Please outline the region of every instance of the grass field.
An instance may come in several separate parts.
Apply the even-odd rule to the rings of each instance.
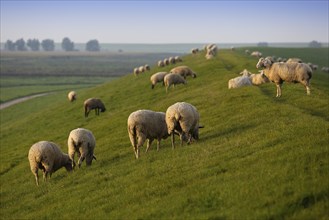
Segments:
[[[79,99],[74,103],[68,103],[65,91],[60,91],[52,95],[38,98],[1,110],[1,151],[0,155],[1,199],[1,219],[180,219],[329,219],[329,113],[329,75],[315,70],[311,83],[311,95],[307,96],[304,87],[299,84],[284,84],[281,98],[275,98],[276,90],[274,84],[228,90],[227,83],[229,79],[237,76],[245,68],[255,73],[257,60],[246,55],[243,48],[235,51],[221,50],[214,60],[205,60],[203,53],[183,57],[183,64],[191,67],[197,74],[197,78],[188,80],[188,85],[179,85],[168,92],[159,84],[152,91],[149,78],[152,73],[162,70],[168,70],[173,67],[153,68],[151,72],[135,77],[130,74],[91,88],[79,90]],[[156,111],[164,111],[178,100],[188,102],[196,106],[200,114],[200,123],[205,126],[200,132],[200,141],[171,150],[170,139],[163,140],[160,150],[156,151],[155,144],[147,154],[142,150],[140,159],[136,160],[127,133],[127,119],[130,113],[139,109],[150,109]],[[84,165],[69,175],[64,168],[54,173],[50,181],[37,187],[26,157],[30,146],[39,140],[49,140],[59,144],[62,150],[67,153],[67,140],[70,130],[81,127],[93,130],[97,143],[95,151],[97,159],[89,169]],[[315,50],[309,49],[299,49],[292,53],[290,49],[276,49],[275,55],[284,57],[292,56],[324,66],[328,63],[328,48]],[[88,97],[100,97],[108,110],[99,116],[95,116],[93,112],[85,120],[81,103]],[[271,48],[265,48],[260,50],[266,56],[274,53]]]

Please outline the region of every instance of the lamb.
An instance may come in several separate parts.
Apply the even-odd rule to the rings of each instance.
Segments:
[[[164,61],[160,60],[158,62],[158,67],[164,67],[165,65]]]
[[[175,144],[174,135],[176,131],[179,135],[181,140],[181,146],[183,145],[183,141],[187,142],[187,144],[190,144],[192,139],[199,140],[199,128],[203,127],[199,125],[199,120],[200,116],[195,106],[185,102],[178,102],[167,108],[166,114],[166,118],[165,118],[169,135],[171,136],[172,148],[175,149]]]
[[[75,91],[70,91],[68,94],[68,98],[70,102],[72,102],[76,100],[77,99],[77,95]]]
[[[187,83],[185,79],[181,76],[178,74],[169,73],[164,76],[164,84],[166,88],[166,92],[168,92],[168,88],[172,85],[175,86],[173,85],[180,84],[185,84]]]
[[[43,178],[45,182],[48,176],[51,177],[52,173],[63,167],[65,167],[67,171],[72,171],[72,162],[68,155],[63,153],[60,149],[55,143],[47,141],[41,141],[32,145],[30,149],[28,154],[28,158],[30,165],[31,170],[35,177],[36,185],[39,186],[38,170],[41,169],[43,172]]]
[[[196,78],[196,73],[193,71],[187,66],[180,66],[176,67],[170,70],[170,73],[173,73],[178,74],[184,77],[185,80],[187,76],[192,76],[192,78]]]
[[[96,161],[96,156],[94,155],[94,151],[96,144],[95,138],[92,132],[89,130],[82,128],[78,128],[71,131],[68,138],[68,149],[69,157],[71,161],[71,167],[73,168],[75,167],[75,163],[74,158],[76,151],[79,157],[78,164],[79,169],[80,167],[85,158],[87,167],[92,165],[92,160],[95,159]]]
[[[164,79],[165,75],[169,74],[166,72],[158,72],[154,74],[150,77],[151,84],[152,84],[151,88],[154,89],[155,85],[160,82],[163,82],[164,85]]]
[[[147,152],[151,145],[153,140],[157,138],[157,150],[159,151],[161,139],[166,139],[169,135],[167,131],[167,127],[165,117],[165,113],[161,112],[156,112],[149,110],[137,110],[139,111],[132,112],[129,116],[127,122],[128,132],[131,143],[134,149],[136,159],[140,158],[139,157],[139,149],[144,143],[146,139],[148,139],[146,151]]]
[[[103,103],[100,99],[94,98],[90,98],[86,100],[85,99],[84,105],[85,113],[85,117],[88,117],[89,112],[94,109],[95,109],[95,114],[98,115],[99,115],[99,111],[104,112],[105,112],[106,109]]]
[[[275,83],[277,88],[277,93],[276,97],[281,97],[281,87],[284,81],[297,83],[298,82],[304,85],[306,89],[307,93],[307,95],[310,95],[310,80],[312,77],[312,69],[307,65],[308,64],[292,62],[294,63],[273,63],[268,59],[260,58],[256,66],[256,68],[264,68],[264,72],[268,79]]]

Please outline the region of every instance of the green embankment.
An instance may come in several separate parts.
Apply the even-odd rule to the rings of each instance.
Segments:
[[[328,144],[329,126],[328,102],[329,98],[329,87],[328,74],[316,70],[311,81],[311,95],[307,96],[304,87],[299,84],[284,84],[281,98],[275,98],[276,90],[274,84],[228,90],[227,83],[229,79],[237,76],[245,68],[255,73],[257,60],[244,54],[244,48],[235,51],[221,50],[214,60],[206,60],[203,53],[184,57],[184,62],[176,65],[189,65],[197,74],[197,79],[188,78],[188,85],[178,85],[167,93],[162,85],[158,85],[152,91],[149,78],[152,73],[162,70],[169,70],[172,66],[161,69],[153,68],[151,72],[136,77],[131,74],[93,88],[80,90],[76,103],[68,103],[65,92],[34,99],[0,111],[1,117],[1,219],[185,219],[329,219],[329,148]],[[156,111],[166,111],[167,107],[179,101],[189,102],[197,107],[201,118],[200,123],[205,126],[200,132],[200,140],[190,145],[178,146],[173,150],[168,139],[162,141],[160,151],[156,151],[155,142],[147,155],[142,148],[140,159],[136,160],[127,133],[127,119],[130,113],[139,109],[150,109]],[[83,164],[82,168],[68,175],[64,168],[54,173],[50,181],[36,186],[27,158],[28,150],[33,143],[42,140],[49,140],[59,144],[66,153],[68,133],[77,126],[93,130],[97,143],[95,154],[98,158],[89,169]],[[322,66],[326,65],[329,57],[326,49],[315,50],[300,49],[293,55]],[[90,97],[100,97],[108,109],[98,117],[92,112],[86,120],[83,115],[83,101]],[[290,49],[280,49],[274,55],[283,57],[290,53]],[[272,50],[263,48],[264,55],[273,55]],[[312,57],[327,57],[318,63]]]

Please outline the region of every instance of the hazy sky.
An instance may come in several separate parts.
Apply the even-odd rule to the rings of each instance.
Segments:
[[[256,43],[261,41],[272,42],[308,42],[315,40],[322,42],[328,42],[328,10],[328,0],[316,1],[312,0],[292,1],[231,1],[137,1],[67,1],[59,0],[55,1],[1,0],[1,43],[10,40],[15,41],[21,38],[25,40],[35,38],[40,40],[51,39],[60,43],[64,37],[69,37],[74,43],[84,43],[95,38],[101,43],[205,43],[209,42],[224,43]]]

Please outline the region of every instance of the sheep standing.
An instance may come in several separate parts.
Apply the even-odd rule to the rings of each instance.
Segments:
[[[89,112],[94,109],[95,109],[95,114],[98,115],[99,115],[99,111],[104,112],[105,112],[106,109],[103,103],[100,99],[94,98],[90,98],[86,100],[85,99],[84,105],[85,113],[85,117],[88,117]]]
[[[41,141],[32,145],[30,149],[28,154],[28,158],[30,165],[31,170],[35,177],[36,185],[39,185],[38,171],[40,168],[43,172],[43,178],[46,182],[47,176],[51,177],[52,173],[63,167],[65,167],[67,171],[72,171],[72,162],[68,155],[63,153],[60,149],[55,143],[46,141]]]
[[[201,128],[199,125],[199,120],[200,116],[195,106],[185,102],[178,102],[167,108],[166,114],[166,122],[169,136],[170,134],[171,136],[172,148],[176,148],[175,147],[174,133],[177,132],[180,136],[181,142],[181,146],[183,145],[183,141],[187,142],[189,145],[193,137],[197,141],[199,138],[199,128]]]
[[[310,93],[310,80],[312,77],[312,70],[307,64],[301,63],[291,62],[293,63],[273,63],[268,59],[260,58],[256,66],[256,68],[264,68],[264,72],[268,79],[275,83],[277,88],[277,93],[276,97],[280,97],[281,95],[281,87],[284,81],[289,82],[293,82],[297,83],[298,82],[304,85],[306,89],[308,96]]]
[[[162,82],[163,82],[164,85],[164,79],[165,75],[169,74],[166,72],[158,72],[154,74],[150,77],[151,84],[152,84],[151,88],[153,89],[157,83]]]
[[[170,73],[178,74],[185,78],[186,79],[187,76],[192,76],[192,78],[196,78],[196,73],[193,71],[187,66],[180,66],[176,67],[170,70]]]
[[[169,73],[164,76],[164,84],[166,88],[166,92],[168,92],[168,90],[171,85],[175,86],[177,84],[185,84],[187,83],[185,79],[181,76],[178,74]]]
[[[92,160],[96,158],[94,154],[94,151],[96,144],[95,138],[91,131],[83,128],[78,128],[71,131],[68,138],[68,149],[69,157],[71,160],[71,165],[73,169],[75,166],[74,158],[76,152],[77,153],[79,158],[78,162],[78,166],[80,169],[80,167],[85,158],[86,160],[86,165],[89,166],[92,164]]]
[[[171,64],[175,64],[176,62],[175,58],[173,57],[169,57],[169,63]]]
[[[183,61],[181,57],[177,56],[174,57],[176,58],[174,58],[177,64],[177,62],[182,62]]]
[[[72,102],[76,100],[77,99],[77,95],[75,91],[70,91],[68,94],[68,98],[70,102]]]
[[[136,76],[140,73],[139,68],[134,68],[134,75]]]
[[[146,71],[150,71],[150,66],[147,64],[144,65],[144,70]]]
[[[165,65],[164,61],[160,60],[159,60],[157,64],[159,68],[160,67],[164,67]]]
[[[258,51],[253,51],[250,55],[254,57],[260,58],[261,56],[262,58],[262,53]]]
[[[198,48],[195,48],[191,49],[191,51],[192,54],[196,54],[200,51],[199,50]]]
[[[166,139],[169,135],[167,131],[167,127],[165,119],[165,113],[161,112],[156,112],[149,110],[139,110],[130,114],[127,121],[128,131],[129,137],[135,153],[136,159],[140,158],[139,157],[139,149],[144,143],[146,139],[148,139],[146,151],[147,152],[151,145],[153,140],[157,138],[157,151],[160,147],[160,143],[161,139]]]

